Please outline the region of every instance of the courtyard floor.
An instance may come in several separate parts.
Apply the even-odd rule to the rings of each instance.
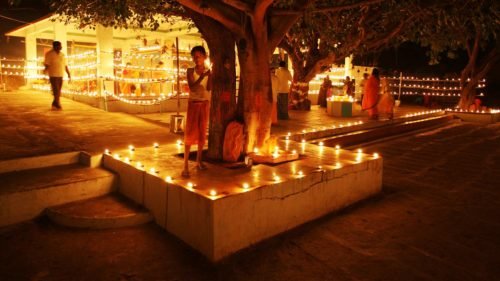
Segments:
[[[75,230],[54,225],[44,218],[0,229],[0,280],[317,280],[497,280],[500,275],[500,188],[500,124],[482,125],[467,123],[453,123],[438,129],[415,134],[366,147],[366,152],[379,152],[384,159],[383,191],[380,195],[337,213],[329,215],[246,249],[216,265],[211,264],[202,256],[154,224],[114,230]],[[179,136],[168,134],[168,128],[121,113],[107,113],[66,99],[63,104],[65,110],[61,112],[49,112],[50,96],[28,92],[0,93],[0,101],[4,108],[0,114],[0,160],[27,156],[77,150],[100,153],[103,147],[122,147],[131,142],[149,145],[153,142],[173,142]],[[314,111],[292,113],[292,120],[283,122],[283,132],[292,128],[297,131],[301,125],[313,127],[313,122],[324,123],[325,118]]]

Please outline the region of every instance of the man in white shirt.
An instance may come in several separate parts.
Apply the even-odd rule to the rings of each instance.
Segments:
[[[61,110],[62,108],[60,102],[61,89],[62,87],[64,72],[66,72],[68,76],[69,80],[71,80],[71,75],[69,71],[64,53],[61,52],[62,47],[61,42],[57,41],[53,41],[53,49],[45,54],[45,59],[44,63],[45,67],[45,71],[48,75],[54,97],[52,104],[52,110]]]
[[[288,112],[288,104],[289,86],[289,82],[292,81],[292,76],[290,72],[286,67],[286,64],[283,60],[279,62],[280,67],[276,71],[277,83],[278,97],[277,101],[278,119],[283,120],[289,119]]]

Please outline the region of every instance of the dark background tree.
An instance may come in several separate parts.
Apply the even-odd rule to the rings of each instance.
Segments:
[[[428,48],[431,64],[436,64],[445,57],[456,58],[461,50],[466,50],[467,62],[460,73],[461,87],[461,97],[459,103],[459,107],[467,110],[474,100],[478,83],[490,72],[500,59],[498,35],[500,30],[500,2],[492,0],[470,0],[466,1],[452,0],[438,2],[427,7],[426,13],[422,15],[417,28],[408,36],[407,40],[417,42],[421,45]]]
[[[330,9],[326,12],[318,12],[322,9],[307,11],[304,15],[290,30],[279,45],[288,53],[292,61],[294,73],[294,81],[292,85],[292,91],[307,92],[309,88],[309,82],[318,74],[328,69],[331,65],[340,63],[349,55],[354,53],[358,56],[379,51],[384,48],[396,46],[402,42],[401,34],[407,29],[414,25],[420,13],[413,1],[394,2],[390,1],[367,2],[362,6],[345,7],[341,9]]]

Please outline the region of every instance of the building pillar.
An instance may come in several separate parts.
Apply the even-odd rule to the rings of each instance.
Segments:
[[[97,25],[96,30],[97,50],[97,73],[98,77],[114,77],[113,56],[113,28],[109,27],[105,27],[101,25]],[[104,90],[114,93],[114,81],[110,80],[106,81],[102,79],[98,79],[98,84],[99,94],[104,97],[105,93]]]
[[[352,63],[351,65],[352,59],[352,55],[348,57],[345,57],[345,61],[344,68],[345,68],[344,79],[346,76],[350,76],[352,79],[351,74]]]
[[[33,81],[34,77],[38,73],[37,68],[36,70],[37,65],[43,66],[43,60],[37,63],[37,43],[35,34],[27,34],[25,38],[25,46],[26,72],[25,76],[26,80],[26,86],[31,87],[31,82]]]
[[[53,30],[54,32],[54,36],[53,40],[56,41],[60,41],[62,44],[62,50],[61,50],[65,55],[69,55],[67,51],[68,51],[67,32],[66,25],[63,23],[56,21],[54,24]]]

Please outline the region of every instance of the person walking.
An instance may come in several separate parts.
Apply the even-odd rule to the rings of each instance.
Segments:
[[[377,68],[374,68],[371,75],[365,84],[363,101],[362,102],[362,109],[368,111],[369,117],[372,120],[378,120],[378,112],[377,107],[379,95],[380,87],[380,83],[379,72]]]
[[[189,93],[185,132],[184,133],[184,142],[185,146],[184,155],[184,168],[181,175],[184,177],[190,177],[189,171],[188,162],[191,145],[196,144],[198,149],[197,154],[197,169],[202,170],[207,169],[202,160],[202,153],[205,142],[209,115],[209,104],[211,92],[211,71],[205,65],[205,61],[207,57],[206,51],[203,46],[194,46],[191,51],[191,55],[196,67],[187,69],[187,79],[189,87]]]
[[[277,101],[278,119],[283,120],[289,119],[288,110],[288,99],[290,87],[288,82],[292,81],[292,76],[290,72],[286,67],[285,61],[280,61],[279,67],[276,71],[275,75],[276,75],[278,95]]]
[[[44,72],[48,74],[51,87],[54,98],[52,104],[52,110],[62,110],[60,99],[61,92],[63,81],[64,72],[66,71],[70,82],[71,80],[71,75],[67,65],[65,54],[61,52],[62,48],[61,42],[57,41],[53,41],[53,49],[46,53],[44,63],[45,67]]]

